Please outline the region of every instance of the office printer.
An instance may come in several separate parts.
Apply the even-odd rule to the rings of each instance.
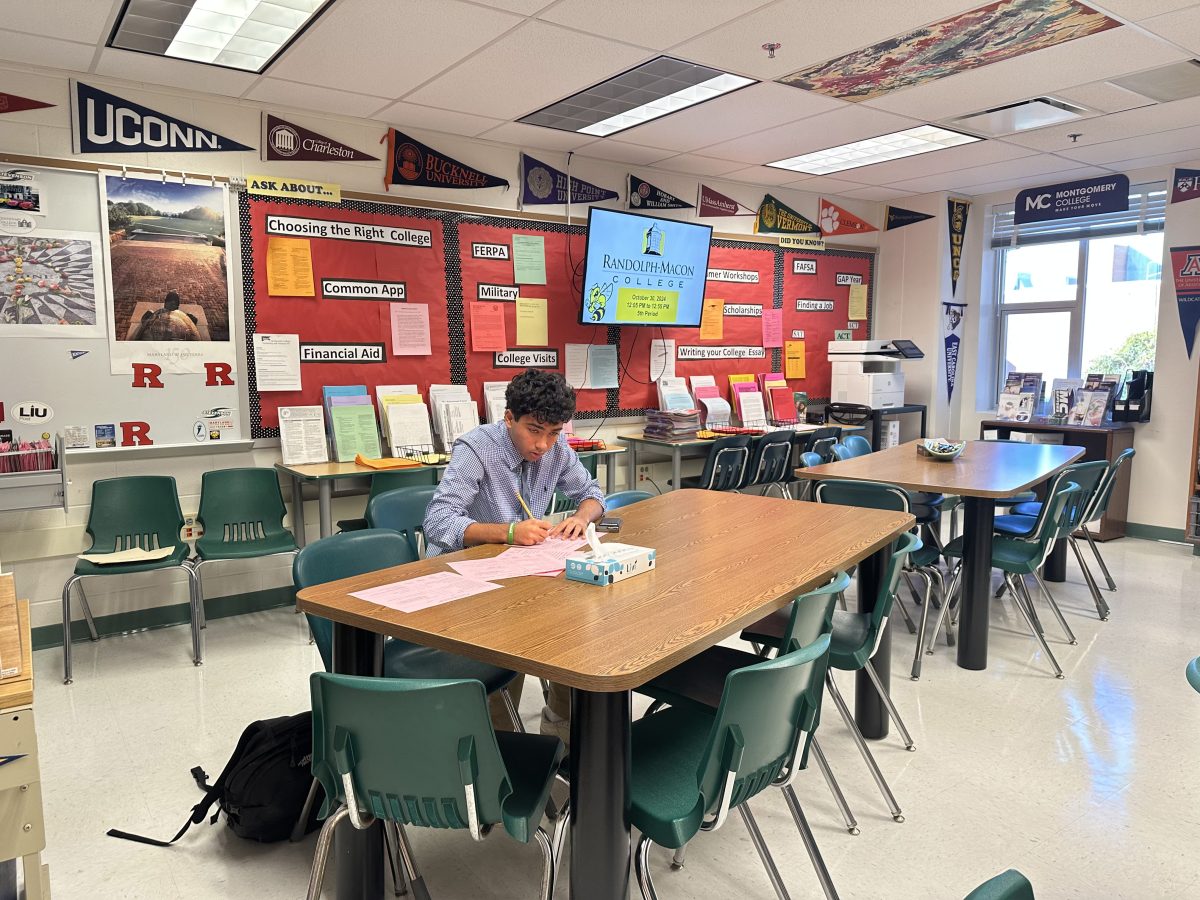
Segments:
[[[904,374],[899,367],[905,359],[920,359],[925,356],[912,341],[898,339],[888,340],[873,340],[829,341],[828,346],[828,358],[832,366],[831,401],[838,403],[854,403],[881,410],[904,405]]]

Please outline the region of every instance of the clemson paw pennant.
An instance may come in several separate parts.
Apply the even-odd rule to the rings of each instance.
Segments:
[[[853,234],[865,234],[879,230],[861,218],[822,197],[819,202],[819,212],[818,223],[823,236],[829,236]]]

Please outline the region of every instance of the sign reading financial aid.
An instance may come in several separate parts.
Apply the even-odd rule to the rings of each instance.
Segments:
[[[1066,219],[1128,210],[1129,180],[1126,175],[1113,175],[1098,178],[1044,186],[1023,190],[1017,196],[1015,202],[1015,224],[1021,224]]]

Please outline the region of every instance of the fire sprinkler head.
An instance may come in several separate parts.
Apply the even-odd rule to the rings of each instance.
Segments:
[[[768,52],[768,56],[771,60],[775,58],[775,51],[782,47],[781,43],[768,42],[762,45],[762,49]]]

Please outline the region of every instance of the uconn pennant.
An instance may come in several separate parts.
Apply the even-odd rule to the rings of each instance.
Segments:
[[[75,153],[170,152],[247,151],[254,149],[219,134],[79,82],[75,82],[73,92]]]

